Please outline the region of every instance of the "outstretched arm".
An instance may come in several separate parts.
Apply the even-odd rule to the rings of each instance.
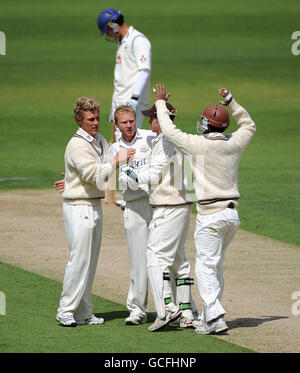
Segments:
[[[203,139],[199,136],[185,133],[177,128],[173,123],[169,116],[169,111],[166,106],[166,102],[170,95],[170,91],[168,94],[164,85],[159,83],[160,84],[156,84],[155,98],[156,100],[155,104],[157,109],[157,115],[160,127],[163,133],[168,140],[176,146],[182,153],[187,154],[197,154],[199,151],[199,147]]]
[[[161,130],[166,137],[184,154],[197,154],[201,152],[201,149],[206,139],[202,136],[189,134],[185,133],[177,128],[170,119],[168,114],[168,110],[165,103],[170,94],[171,93],[166,94],[166,87],[162,84],[157,84],[155,96],[156,100],[157,114]],[[234,132],[234,136],[243,148],[248,143],[255,132],[255,124],[246,110],[235,101],[230,91],[225,88],[220,88],[218,92],[225,99],[218,102],[229,107],[232,111],[233,117],[236,119],[239,130]]]

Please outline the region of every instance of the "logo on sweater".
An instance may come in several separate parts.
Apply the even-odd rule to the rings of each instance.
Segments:
[[[119,56],[117,56],[116,60],[116,64],[121,64],[121,57]]]
[[[140,158],[142,159],[134,158],[133,159],[130,163],[130,166],[135,169],[136,168],[137,168],[147,165],[147,163],[146,158]]]
[[[149,151],[149,148],[147,146],[143,146],[140,148],[140,152],[145,153],[148,151]]]
[[[140,61],[143,63],[147,61],[147,58],[143,55],[141,55]]]

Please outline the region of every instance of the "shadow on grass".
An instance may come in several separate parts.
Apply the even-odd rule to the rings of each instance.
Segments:
[[[228,321],[226,321],[230,329],[240,328],[247,327],[256,327],[266,322],[271,322],[271,321],[283,319],[288,318],[287,316],[263,316],[259,318],[238,318],[234,320]]]
[[[129,316],[129,312],[127,311],[121,310],[123,311],[114,311],[98,313],[95,313],[95,316],[104,318],[106,322],[118,319],[122,319],[125,320],[125,318]],[[160,332],[167,331],[182,331],[182,329],[180,328],[167,325],[166,327],[160,330]],[[148,313],[147,316],[147,324],[151,324],[155,321],[156,317],[156,313]]]
[[[129,311],[125,310],[121,310],[119,311],[115,311],[96,313],[95,314],[96,317],[101,317],[108,321],[119,319],[124,319],[128,317],[129,315]],[[153,323],[156,317],[156,314],[154,313],[149,313],[147,314],[148,318],[148,323]]]
[[[119,319],[125,319],[129,315],[128,311],[109,311],[111,312],[107,312],[95,313],[96,318],[97,317],[101,317],[105,319],[105,321],[109,321]]]

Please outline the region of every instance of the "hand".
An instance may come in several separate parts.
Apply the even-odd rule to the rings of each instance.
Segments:
[[[59,180],[55,182],[53,187],[59,192],[62,193],[64,190],[64,186],[65,182],[64,179],[60,179],[62,180]],[[60,175],[65,176],[65,173],[63,172],[60,173],[62,174]]]
[[[120,167],[120,171],[123,173],[124,173],[132,180],[137,183],[139,182],[137,173],[135,172],[133,168],[127,165],[124,165]]]
[[[115,122],[114,121],[114,112],[113,105],[110,110],[108,121],[111,123]]]
[[[131,106],[136,112],[136,108],[138,104],[138,100],[132,99],[131,97],[131,99],[127,101],[126,105]]]
[[[128,175],[126,171],[129,168],[128,165],[125,165],[121,166],[119,174],[119,187],[120,187],[122,191],[128,190],[129,189],[133,191],[137,191],[139,188],[139,184],[136,179],[129,176]]]
[[[219,93],[223,98],[224,96],[225,101],[219,101],[219,103],[225,106],[228,106],[229,105],[233,98],[233,97],[230,91],[225,88],[221,88],[219,89]]]
[[[158,83],[157,85],[156,83],[155,95],[155,99],[158,100],[163,100],[167,101],[171,94],[170,91],[167,95],[166,92],[166,88],[164,84]]]
[[[112,103],[109,115],[109,121],[110,123],[114,123],[114,113],[118,105],[113,101],[112,102]]]
[[[127,164],[129,159],[135,154],[136,150],[137,149],[131,148],[127,148],[129,149],[122,149],[117,153],[115,157],[116,167],[118,167],[120,163],[122,164],[126,163]]]

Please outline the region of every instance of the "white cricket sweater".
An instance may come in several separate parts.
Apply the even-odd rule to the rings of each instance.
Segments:
[[[246,110],[233,99],[229,106],[231,108],[233,116],[237,120],[238,130],[229,135],[215,132],[203,136],[184,133],[176,127],[170,119],[164,100],[160,100],[156,101],[157,114],[161,129],[164,134],[183,154],[192,155],[192,169],[194,176],[194,183],[197,202],[197,211],[201,214],[208,214],[217,212],[227,207],[230,202],[237,206],[240,195],[238,187],[238,169],[240,160],[244,151],[254,134],[256,130],[255,124]]]
[[[65,152],[65,182],[63,196],[65,202],[76,204],[98,204],[97,199],[105,197],[105,183],[110,175],[113,173],[113,168],[110,164],[106,162],[106,154],[108,149],[108,145],[105,139],[101,134],[97,134],[95,138],[80,128],[78,130],[68,143]]]
[[[148,169],[140,171],[138,174],[139,183],[149,183],[149,199],[150,205],[154,207],[165,206],[173,206],[184,205],[192,202],[188,195],[185,183],[185,175],[183,154],[172,144],[168,140],[162,133],[152,141],[152,150]]]
[[[144,169],[148,168],[148,165],[151,152],[151,144],[156,135],[150,130],[137,129],[136,134],[134,138],[131,142],[126,142],[123,136],[115,143],[109,147],[108,155],[108,159],[112,158],[122,149],[135,148],[136,152],[130,160],[128,164],[131,167],[137,172]],[[128,187],[127,180],[128,176],[121,172],[119,177],[120,187],[124,186],[125,187],[122,191],[123,199],[129,202],[141,199],[142,198],[149,198],[149,191],[148,184],[139,184],[136,190],[132,190]]]

